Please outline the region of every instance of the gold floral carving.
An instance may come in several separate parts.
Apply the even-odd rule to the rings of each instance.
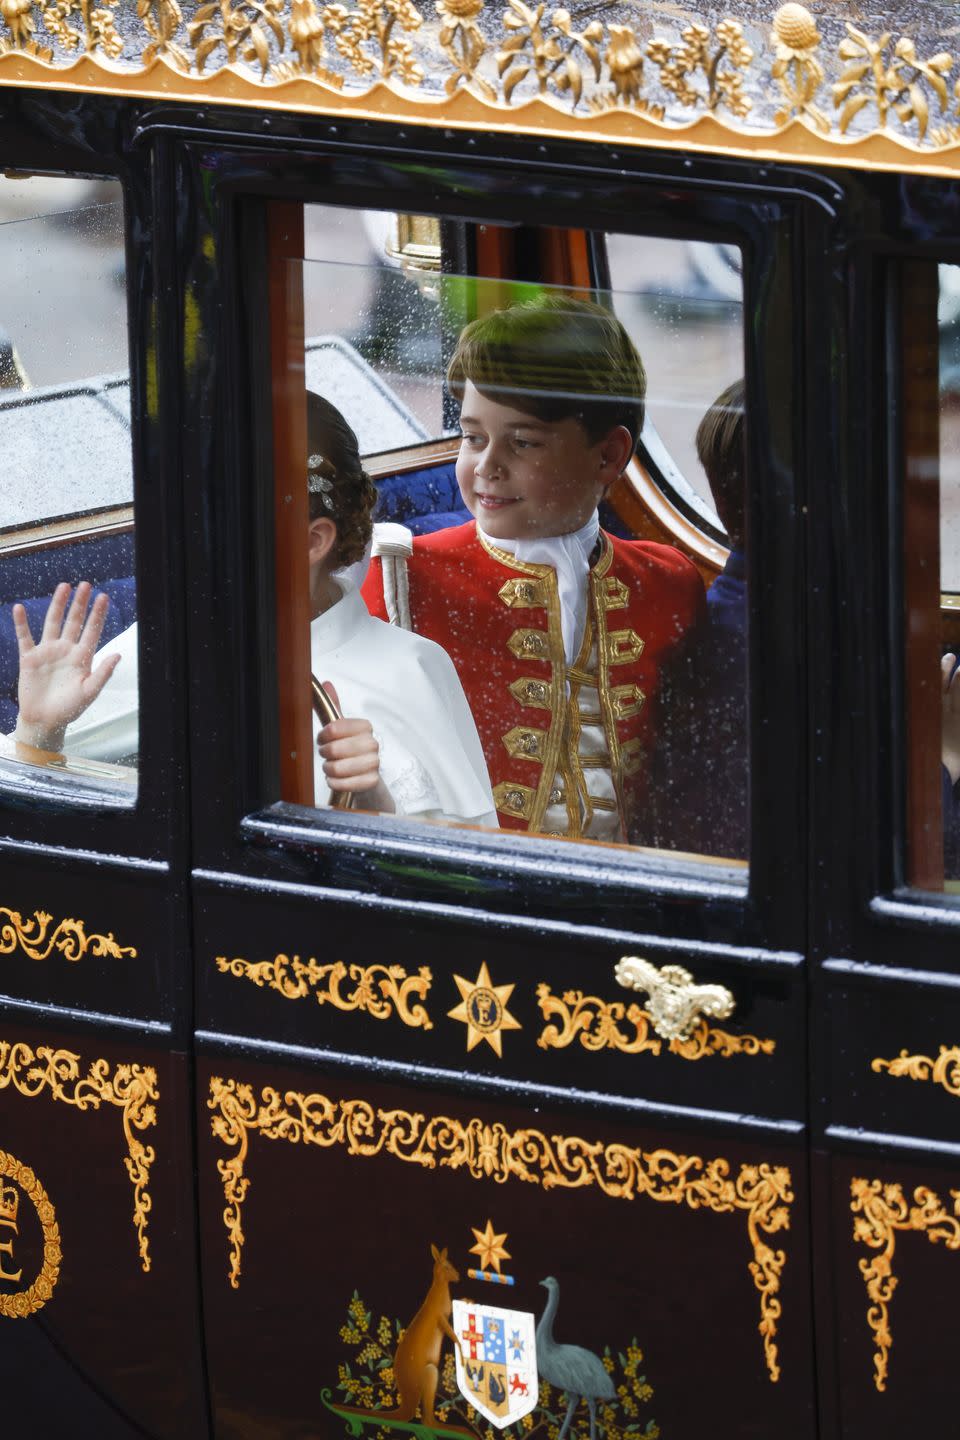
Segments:
[[[31,919],[25,921],[19,912],[0,906],[0,956],[20,951],[32,960],[45,961],[55,950],[72,962],[78,961],[88,953],[96,957],[108,956],[117,958],[138,956],[135,947],[119,947],[112,933],[87,935],[83,921],[66,917],[51,929],[52,917],[44,911],[37,910]]]
[[[942,1241],[949,1250],[960,1249],[960,1191],[951,1190],[955,1214],[949,1213],[938,1195],[925,1187],[917,1187],[913,1193],[913,1205],[908,1202],[899,1183],[886,1184],[882,1181],[854,1178],[851,1183],[854,1240],[875,1252],[871,1258],[863,1257],[857,1263],[866,1283],[868,1299],[867,1321],[876,1346],[873,1358],[875,1388],[882,1393],[886,1389],[889,1369],[889,1353],[893,1343],[889,1311],[890,1303],[898,1282],[893,1269],[897,1232],[911,1231],[924,1234],[933,1244]]]
[[[147,1230],[152,1201],[148,1188],[150,1169],[156,1157],[154,1146],[143,1143],[134,1132],[142,1132],[156,1124],[157,1076],[154,1067],[135,1064],[118,1065],[112,1072],[108,1060],[98,1059],[90,1064],[85,1074],[81,1073],[80,1056],[67,1050],[40,1046],[35,1051],[25,1043],[0,1041],[0,1091],[11,1086],[25,1097],[32,1098],[46,1094],[81,1111],[98,1110],[102,1104],[120,1107],[127,1152],[124,1163],[134,1191],[133,1222],[138,1238],[138,1249],[143,1271],[149,1271],[151,1264]]]
[[[553,994],[548,984],[542,981],[537,988],[537,1000],[545,1020],[553,1022],[544,1026],[536,1044],[543,1049],[564,1049],[578,1039],[582,1047],[593,1052],[610,1049],[628,1054],[649,1053],[660,1056],[665,1042],[651,1032],[651,1015],[637,1003],[609,1002],[576,990],[565,991],[562,996]],[[772,1055],[776,1047],[776,1040],[748,1035],[735,1035],[708,1024],[702,1017],[688,1037],[667,1042],[667,1052],[691,1061],[718,1055],[726,1059],[736,1055]]]
[[[10,1294],[0,1294],[0,1316],[16,1319],[25,1318],[42,1308],[50,1299],[58,1280],[62,1256],[59,1229],[53,1204],[34,1171],[6,1152],[0,1151],[0,1176],[5,1176],[27,1196],[34,1206],[42,1229],[43,1245],[43,1259],[39,1273],[26,1289]]]
[[[789,3],[782,6],[774,17],[775,57],[771,73],[779,85],[786,104],[775,116],[776,123],[783,124],[795,116],[810,120],[821,132],[830,132],[830,120],[813,102],[825,78],[825,71],[815,55],[822,38],[809,11],[802,5]]]
[[[649,16],[606,24],[597,17],[578,30],[571,10],[508,0],[494,23],[489,0],[436,0],[428,26],[413,0],[209,0],[136,0],[137,27],[121,36],[114,23],[117,0],[0,0],[0,83],[229,103],[449,126],[526,131],[663,147],[900,170],[908,163],[929,173],[954,174],[960,167],[960,86],[951,81],[956,58],[946,50],[922,56],[911,37],[886,32],[874,37],[850,24],[836,49],[825,46],[810,10],[792,0],[773,13],[769,47],[757,58],[737,20],[687,24],[676,34],[648,38]],[[757,95],[779,88],[781,108],[748,129],[740,124],[752,107],[746,80]],[[681,124],[666,114],[666,104],[698,114],[693,123]],[[816,104],[821,92],[833,95],[833,114]],[[339,55],[339,69],[330,69],[328,45]]]
[[[242,958],[216,957],[216,965],[221,972],[250,980],[259,987],[270,987],[288,999],[300,999],[313,993],[319,1005],[329,1003],[341,1011],[363,1011],[380,1020],[386,1020],[394,1014],[407,1026],[429,1030],[434,1025],[423,1003],[432,985],[432,972],[424,965],[416,975],[410,975],[399,965],[375,964],[368,966],[355,963],[348,966],[342,961],[320,964],[312,957],[305,962],[280,952],[272,961],[252,962]],[[353,988],[344,994],[341,987],[348,978]]]
[[[960,1097],[960,1046],[941,1046],[937,1057],[909,1053],[906,1049],[902,1050],[897,1058],[888,1060],[878,1057],[872,1060],[871,1069],[877,1073],[885,1071],[894,1077],[902,1077],[939,1084],[950,1094]]]
[[[647,46],[647,56],[659,67],[661,84],[686,107],[693,108],[703,104],[711,112],[724,105],[736,116],[743,118],[753,106],[743,87],[743,74],[754,60],[753,51],[744,39],[742,27],[736,20],[728,19],[717,26],[714,38],[706,26],[698,24],[689,25],[682,32],[680,45],[672,48],[665,40],[655,39]],[[702,77],[702,87],[693,83],[696,76]]]
[[[942,115],[947,111],[950,99],[946,77],[953,65],[953,58],[949,52],[941,52],[924,61],[917,56],[914,42],[906,36],[894,42],[888,31],[875,40],[847,22],[847,36],[839,47],[840,58],[846,62],[845,70],[833,89],[834,106],[840,109],[839,126],[844,133],[856,116],[868,105],[875,105],[880,129],[885,128],[892,111],[906,128],[916,122],[918,138],[923,141],[929,124],[930,106],[927,88],[932,91]]]
[[[555,9],[544,26],[545,2],[532,9],[520,0],[509,0],[503,23],[507,32],[497,56],[497,69],[502,82],[504,99],[509,102],[517,85],[529,75],[535,77],[539,95],[545,95],[552,89],[560,95],[570,92],[574,109],[582,96],[584,76],[582,66],[576,57],[579,50],[589,63],[595,80],[599,80],[601,71],[601,55],[598,47],[603,37],[603,25],[598,21],[591,22],[582,33],[574,30],[570,12],[565,9]]]
[[[242,1269],[242,1208],[249,1195],[249,1179],[244,1173],[250,1134],[323,1148],[343,1147],[349,1155],[364,1158],[386,1155],[421,1168],[463,1170],[474,1179],[501,1184],[515,1180],[548,1190],[598,1187],[606,1196],[627,1201],[644,1195],[653,1200],[721,1213],[744,1212],[752,1255],[749,1271],[760,1297],[760,1332],[770,1381],[780,1378],[776,1335],[782,1305],[779,1295],[786,1254],[769,1243],[769,1238],[788,1229],[793,1196],[789,1169],[768,1164],[744,1165],[733,1176],[727,1159],[680,1155],[665,1149],[646,1152],[624,1144],[547,1134],[533,1127],[512,1131],[499,1122],[426,1115],[397,1109],[382,1110],[361,1099],[336,1100],[323,1095],[263,1088],[258,1099],[252,1086],[232,1079],[211,1078],[208,1102],[214,1136],[235,1153],[217,1161],[226,1203],[223,1215],[229,1242],[229,1281],[237,1289]]]

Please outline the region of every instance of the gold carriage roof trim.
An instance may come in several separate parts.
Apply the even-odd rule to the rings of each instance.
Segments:
[[[498,0],[420,0],[324,0],[119,0],[0,0],[0,84],[182,100],[591,140],[697,152],[946,175],[960,175],[960,65],[929,28],[939,7],[928,7],[923,21],[872,34],[836,16],[816,17],[801,4],[787,3],[761,22],[751,8],[761,0],[733,0],[745,17],[703,24],[681,5],[623,0],[612,13],[632,23],[574,19],[568,9]]]

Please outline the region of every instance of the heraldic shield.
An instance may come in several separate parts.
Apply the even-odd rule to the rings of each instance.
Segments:
[[[455,1299],[453,1303],[453,1327],[461,1345],[456,1349],[456,1376],[459,1389],[468,1402],[496,1427],[502,1428],[515,1422],[533,1410],[538,1402],[538,1378],[536,1358],[535,1318],[532,1313]]]

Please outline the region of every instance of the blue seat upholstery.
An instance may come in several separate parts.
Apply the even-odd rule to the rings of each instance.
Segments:
[[[450,463],[383,478],[378,481],[379,499],[375,516],[377,520],[404,524],[416,535],[462,524],[470,518],[461,498],[455,477],[455,466]]]

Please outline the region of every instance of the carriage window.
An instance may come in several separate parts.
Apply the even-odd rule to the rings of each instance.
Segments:
[[[676,851],[742,865],[747,857],[746,640],[742,347],[739,312],[728,295],[712,297],[691,273],[683,243],[648,267],[646,241],[621,239],[621,292],[454,274],[424,235],[383,235],[367,217],[336,215],[331,236],[324,238],[316,211],[307,223],[307,249],[322,259],[285,263],[305,360],[306,396],[300,391],[302,459],[291,451],[285,503],[294,483],[305,486],[304,539],[310,630],[314,802],[441,824]],[[658,446],[677,474],[666,436],[697,474],[725,543],[709,558],[680,546],[640,501],[645,417],[653,410],[664,418]],[[710,375],[717,391],[706,396],[681,376]],[[454,443],[432,451],[423,442],[447,433]],[[289,415],[279,427],[286,445],[292,432]],[[389,469],[372,460],[390,450]]]
[[[0,267],[4,280],[0,311],[0,450],[5,460],[0,502],[0,792],[109,807],[132,804],[136,794],[137,726],[137,666],[129,391],[121,186],[115,182],[15,176],[0,176]]]

